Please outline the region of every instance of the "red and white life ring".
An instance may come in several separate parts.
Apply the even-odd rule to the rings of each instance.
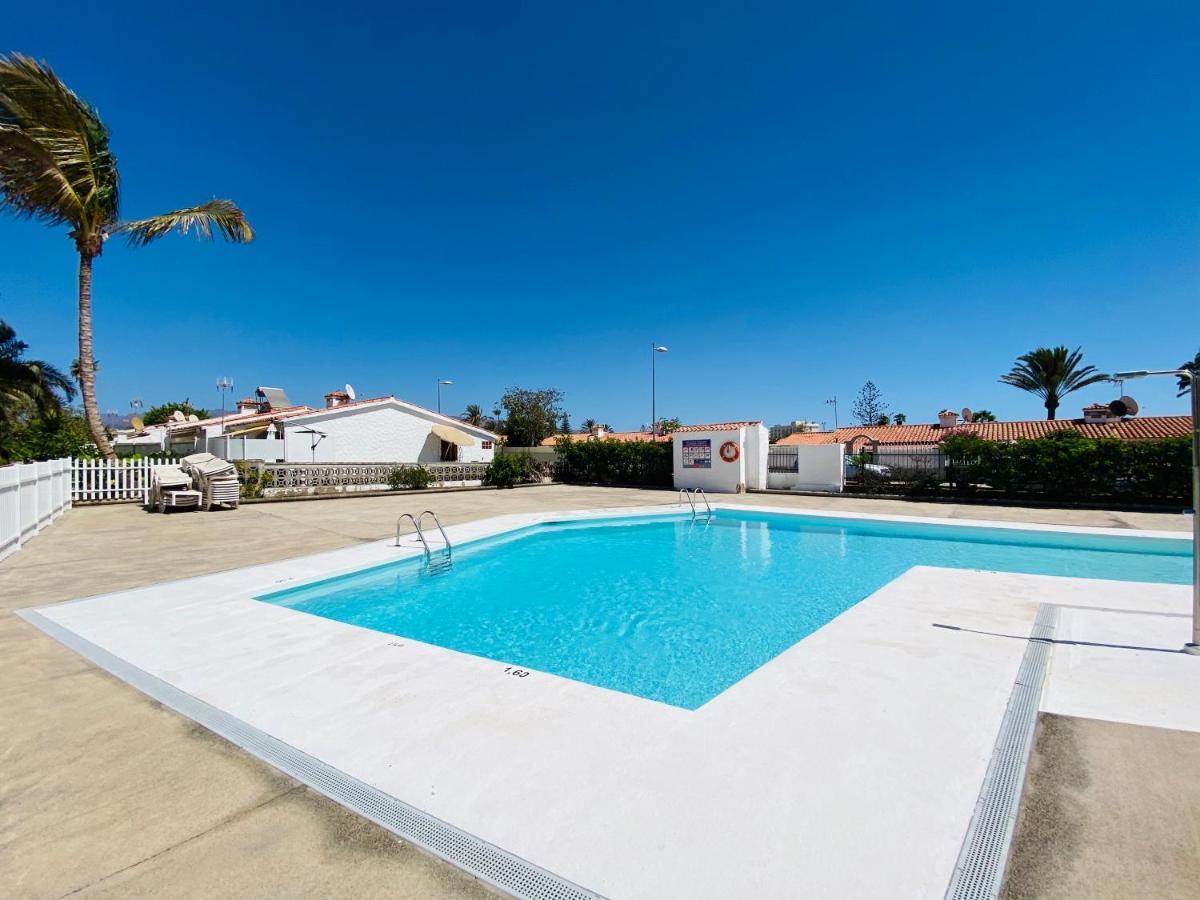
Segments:
[[[735,462],[739,459],[740,451],[738,444],[732,441],[727,441],[720,446],[719,455],[722,461],[729,463]]]

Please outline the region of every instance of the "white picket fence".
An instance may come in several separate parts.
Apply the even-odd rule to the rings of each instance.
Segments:
[[[16,464],[0,467],[0,560],[14,553],[25,543],[61,516],[72,506],[71,459],[62,458],[50,461]]]
[[[136,501],[148,505],[152,479],[152,471],[155,466],[180,464],[178,458],[160,459],[74,459],[72,467],[72,499],[76,502],[129,502]]]

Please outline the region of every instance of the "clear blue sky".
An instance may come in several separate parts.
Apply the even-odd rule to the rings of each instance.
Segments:
[[[932,421],[938,408],[989,407],[1003,418],[1042,417],[1037,399],[996,382],[1018,354],[1040,344],[1078,344],[1101,369],[1177,365],[1200,348],[1200,5],[1118,4],[890,5],[600,4],[585,12],[578,4],[237,4],[89,4],[74,12],[18,3],[5,14],[4,48],[44,58],[106,117],[122,169],[124,213],[131,218],[221,195],[241,203],[260,234],[248,248],[173,238],[137,252],[113,241],[96,266],[95,327],[102,407],[127,411],[130,397],[217,405],[216,376],[232,375],[239,396],[257,384],[280,385],[307,403],[349,380],[363,397],[389,393],[432,406],[437,377],[453,378],[445,408],[492,404],[509,385],[563,388],[574,423],[591,416],[623,429],[649,420],[649,342],[671,346],[658,364],[659,413],[691,420],[831,418],[823,400],[837,393],[846,419],[854,393],[869,378],[910,421]],[[75,356],[74,256],[65,231],[5,218],[0,221],[0,311],[38,355],[66,366]],[[1170,383],[1127,385],[1149,414],[1184,411]],[[1103,386],[1072,396],[1061,413],[1111,396]]]

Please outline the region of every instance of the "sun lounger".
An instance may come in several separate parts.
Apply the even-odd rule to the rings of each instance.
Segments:
[[[240,485],[234,465],[209,453],[203,452],[189,455],[183,459],[183,469],[190,474],[194,486],[201,494],[200,504],[206,511],[217,505],[237,507],[240,497]]]
[[[168,509],[197,509],[202,501],[202,492],[193,488],[193,478],[177,466],[154,466],[152,473],[151,506],[165,514]]]

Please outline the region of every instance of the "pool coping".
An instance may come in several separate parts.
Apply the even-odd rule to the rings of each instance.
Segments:
[[[119,642],[124,639],[129,647],[138,647],[138,640],[130,640],[127,635],[118,636],[113,631],[113,615],[122,628],[151,629],[152,641],[168,641],[185,642],[190,639],[189,628],[172,634],[169,626],[171,618],[176,616],[191,617],[193,622],[211,629],[214,622],[204,620],[204,608],[214,600],[210,595],[188,603],[178,596],[189,586],[211,589],[222,595],[219,600],[230,601],[234,582],[251,574],[259,585],[248,592],[242,587],[236,592],[241,595],[261,593],[265,584],[270,582],[276,590],[355,571],[375,563],[420,555],[422,551],[419,545],[410,545],[399,548],[392,547],[390,541],[382,541],[290,560],[239,569],[136,590],[77,600],[27,611],[26,618],[35,624],[49,623],[58,629],[64,629],[75,634],[83,641],[89,639],[70,627],[72,618],[76,627],[98,629],[102,638],[107,628],[108,640]],[[802,657],[810,635],[772,661],[696,711],[682,710],[590,685],[569,682],[570,687],[558,684],[556,689],[545,694],[546,698],[553,699],[559,712],[581,706],[590,707],[590,714],[607,715],[617,718],[630,715],[636,704],[648,704],[676,711],[664,713],[662,709],[656,709],[653,716],[643,716],[646,707],[636,707],[640,711],[631,718],[647,722],[658,721],[667,730],[682,728],[680,716],[687,717],[703,712],[727,694],[742,689],[742,695],[751,690],[745,685],[753,680],[763,681],[757,677],[768,668],[778,671],[777,661],[788,655]],[[980,583],[999,580],[999,585],[1020,585],[1023,591],[1045,594],[1050,586],[1049,594],[1062,593],[1052,588],[1063,588],[1062,582],[1079,582],[1076,600],[1083,600],[1086,605],[1094,605],[1096,598],[1087,595],[1098,584],[1087,579],[1065,579],[1038,576],[991,575],[963,570],[923,570],[919,567],[905,574],[860,603],[856,608],[863,607],[886,592],[892,600],[899,593],[905,602],[919,602],[922,590],[929,591],[929,584],[948,583]],[[1168,532],[1071,526],[1046,526],[1027,523],[1015,523],[999,521],[839,513],[806,510],[797,512],[784,511],[776,507],[728,505],[717,502],[713,507],[736,513],[742,511],[769,513],[773,515],[791,515],[806,518],[849,519],[868,519],[923,524],[942,524],[957,527],[978,527],[1106,535],[1110,536],[1165,537],[1187,540],[1189,536]],[[545,522],[582,521],[593,518],[638,517],[660,517],[665,514],[690,518],[687,507],[680,507],[676,504],[666,504],[660,506],[576,511],[569,513],[556,512],[523,514],[495,517],[477,522],[447,527],[453,541],[472,540]],[[170,669],[162,671],[164,664],[161,658],[156,663],[161,670],[156,674],[145,669],[151,677],[158,678],[167,686],[187,694],[183,688],[173,684],[170,676],[195,690],[201,688],[200,692],[222,689],[220,667],[193,666],[194,671],[181,674]],[[428,645],[421,645],[428,654],[438,658],[438,665],[457,667],[467,672],[471,679],[482,677],[484,670],[496,668],[498,663]],[[342,629],[336,637],[344,637],[346,628],[359,633],[366,630],[340,623],[332,629],[316,623],[331,623],[327,620],[317,620],[310,616],[300,616],[310,621],[298,628],[291,628],[289,633],[294,637],[298,635],[311,637],[318,634],[334,637],[333,632]],[[1111,606],[1123,605],[1115,598],[1146,587],[1133,582],[1098,582],[1110,586],[1102,599]],[[1037,605],[1026,602],[1023,608],[1015,611],[1016,619],[1009,615],[1004,621],[1014,628],[1016,622],[1032,623],[1032,614]],[[549,859],[535,855],[514,853],[503,850],[520,861],[533,860],[531,865],[545,867],[541,870],[558,871]],[[286,575],[288,583],[282,584],[275,580],[276,575],[295,568],[303,563],[309,574],[299,579]],[[493,695],[499,704],[515,703],[514,710],[519,710],[523,699],[516,698],[512,691],[501,690]],[[991,663],[1004,669],[1006,662],[1012,662],[1011,653],[993,653]],[[451,818],[468,837],[479,832],[466,822]],[[590,882],[576,878],[562,880],[576,888],[581,883],[604,888],[598,882]],[[908,582],[919,582],[916,593],[899,589],[888,590],[900,582],[907,582],[900,588],[912,587]],[[483,845],[505,847],[505,841],[491,842],[484,838],[471,838]],[[546,673],[539,673],[541,682],[568,681]],[[360,651],[356,645],[354,652],[344,653],[344,659],[353,662]],[[147,654],[146,633],[139,638],[142,642],[137,652]],[[971,795],[972,807],[978,793],[979,780],[976,780]],[[1156,590],[1156,594],[1176,596],[1180,591]],[[874,602],[869,611],[885,612],[884,607]],[[123,602],[127,608],[119,611],[114,609],[113,602]],[[267,623],[267,630],[271,631],[281,620],[276,619]],[[987,744],[990,751],[995,731],[987,737]],[[961,834],[955,842],[955,857],[961,844]],[[291,616],[296,614],[280,607],[274,607]],[[410,804],[413,809],[421,810],[421,804]],[[464,668],[464,659],[475,662]],[[821,637],[828,644],[829,634]],[[967,822],[963,820],[962,826],[965,833]],[[377,637],[391,637],[372,632]],[[271,736],[270,727],[263,731]],[[270,607],[255,600],[259,606]],[[407,644],[421,643],[404,640]],[[72,607],[78,615],[71,615]],[[297,625],[293,620],[288,627]],[[293,686],[292,690],[299,690],[299,686]],[[299,752],[309,752],[298,747]],[[310,754],[319,759],[320,754]],[[425,813],[436,819],[436,815]],[[943,889],[947,881],[942,881]],[[978,759],[973,762],[978,766]]]

